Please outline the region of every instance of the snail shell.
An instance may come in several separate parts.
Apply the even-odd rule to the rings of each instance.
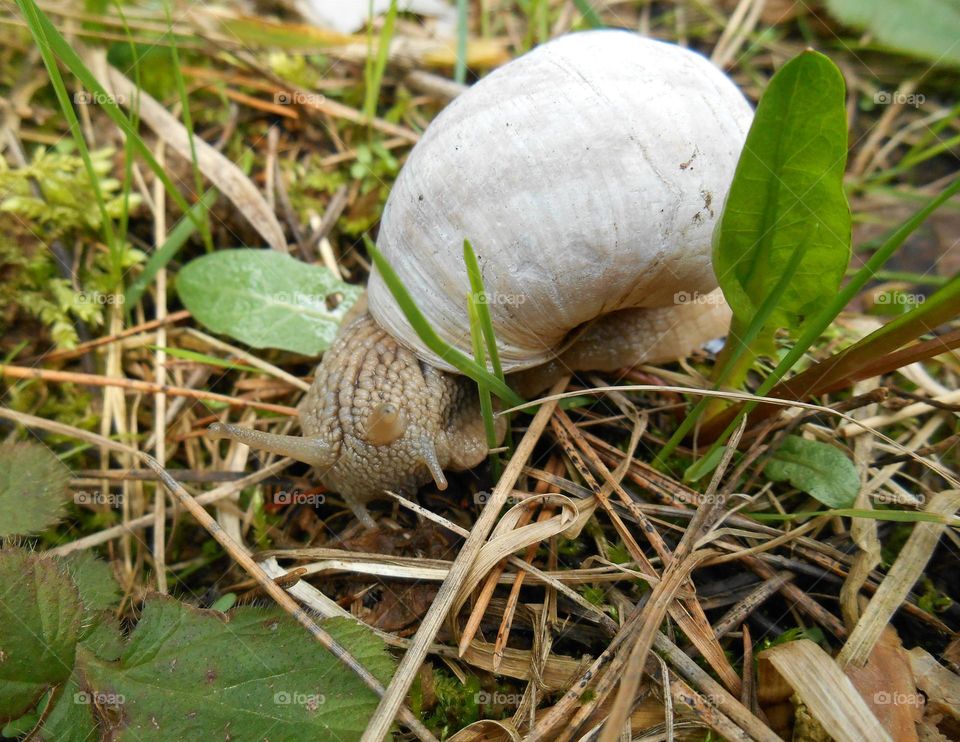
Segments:
[[[384,209],[378,245],[441,338],[470,354],[466,300],[469,284],[462,255],[462,241],[469,238],[476,251],[505,371],[537,366],[553,356],[573,329],[602,315],[624,308],[672,306],[678,291],[707,294],[717,286],[710,259],[711,232],[720,213],[752,118],[752,109],[732,81],[700,54],[624,31],[603,30],[571,34],[545,44],[490,74],[453,102],[431,124],[403,167]],[[421,343],[376,271],[368,284],[370,311],[381,327],[424,360],[445,370],[454,370]]]

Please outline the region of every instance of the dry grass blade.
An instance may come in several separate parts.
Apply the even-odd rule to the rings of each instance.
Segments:
[[[53,382],[72,383],[92,386],[127,389],[140,392],[161,393],[171,396],[176,396],[224,403],[232,407],[256,408],[282,415],[298,416],[298,412],[296,408],[234,397],[204,390],[178,387],[116,376],[109,376],[50,370],[39,368],[4,365],[0,365],[0,377],[27,379],[36,379]]]
[[[197,167],[217,188],[233,202],[239,214],[247,220],[273,249],[286,253],[288,249],[282,227],[260,192],[234,163],[200,138],[194,135],[192,143],[196,153]],[[90,51],[86,61],[106,90],[112,93],[118,101],[127,106],[136,104],[140,119],[165,140],[171,149],[188,161],[192,160],[191,138],[185,127],[157,101],[117,70],[108,64],[104,52]]]
[[[468,573],[459,587],[457,596],[451,607],[451,615],[456,616],[472,590],[498,564],[512,554],[532,544],[536,544],[562,533],[574,538],[593,513],[593,507],[578,507],[578,503],[562,495],[533,496],[559,509],[559,513],[549,519],[521,525],[527,518],[528,507],[525,502],[515,506],[502,517],[476,556]]]
[[[856,625],[837,658],[842,668],[849,664],[861,665],[866,661],[882,632],[888,625],[892,616],[900,607],[924,570],[945,530],[945,525],[934,523],[916,523],[913,531],[884,580]],[[947,516],[955,514],[960,506],[960,489],[940,492],[930,500],[926,512]]]
[[[851,682],[832,658],[811,640],[803,639],[777,646],[761,654],[761,661],[769,661],[777,671],[794,690],[813,718],[839,742],[861,742],[865,740],[877,740],[881,742],[892,742],[891,738]]]
[[[433,640],[456,597],[458,592],[508,496],[554,411],[557,404],[556,400],[543,403],[520,442],[475,524],[429,610],[423,618],[412,645],[402,659],[392,680],[362,738],[363,742],[380,742],[385,736]],[[550,391],[554,396],[567,386],[570,378],[564,377]]]

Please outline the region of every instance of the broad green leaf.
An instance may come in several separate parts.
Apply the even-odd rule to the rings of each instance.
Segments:
[[[97,695],[88,688],[80,670],[75,667],[74,672],[64,685],[43,723],[41,734],[41,739],[62,742],[90,742],[101,737],[96,733],[97,714],[116,715],[119,710],[118,698],[107,695]],[[126,646],[118,619],[110,611],[101,611],[92,615],[88,612],[85,622],[93,619],[85,637],[78,645],[103,660],[117,660]],[[40,708],[44,708],[49,698],[41,699]]]
[[[97,558],[91,551],[79,551],[56,559],[78,588],[82,602],[88,612],[94,612],[113,607],[120,599],[120,590],[109,563]]]
[[[97,733],[95,714],[95,702],[101,702],[101,707],[106,708],[106,704],[102,703],[105,699],[96,698],[82,688],[74,674],[65,683],[58,698],[43,723],[40,738],[58,742],[92,742],[101,737]],[[41,703],[41,708],[46,704],[46,698]]]
[[[289,617],[275,609],[242,606],[228,615],[193,608],[165,596],[147,599],[142,616],[122,656],[115,662],[106,662],[80,648],[81,666],[91,692],[115,699],[122,710],[122,722],[113,731],[118,740],[251,739],[302,740],[332,739],[343,740],[359,739],[380,699]],[[323,625],[384,684],[388,683],[394,666],[382,642],[363,626],[350,620],[332,619]]]
[[[340,322],[361,292],[360,288],[337,280],[327,268],[308,264],[273,250],[259,249],[233,249],[220,251],[195,259],[179,271],[177,289],[182,302],[200,323],[213,331],[226,334],[256,348],[275,348],[313,356],[328,348],[335,336]]]
[[[18,718],[28,711],[49,688],[66,680],[72,672],[78,635],[80,630],[83,608],[77,588],[55,561],[17,548],[0,549],[0,588],[2,595],[0,602],[0,723]]]
[[[764,474],[772,481],[787,481],[793,486],[809,494],[830,508],[848,508],[854,503],[860,487],[860,479],[855,466],[841,450],[826,443],[814,441],[791,435],[786,437],[764,468]]]
[[[42,445],[30,442],[0,443],[0,537],[15,535],[26,535],[42,531],[55,523],[62,517],[67,494],[69,471],[55,455]]]
[[[843,78],[834,64],[821,54],[808,50],[784,65],[772,79],[757,108],[714,239],[713,264],[724,295],[734,311],[734,326],[743,330],[776,288],[780,294],[765,326],[769,337],[778,326],[801,330],[809,317],[834,296],[848,266],[850,255],[851,221],[842,183],[847,151],[847,132]],[[776,285],[797,250],[802,251],[793,277],[784,287]]]
[[[960,45],[956,44],[960,31],[960,4],[953,0],[912,0],[908,3],[901,0],[827,0],[828,9],[843,23],[867,30],[882,44],[942,64],[960,64]]]

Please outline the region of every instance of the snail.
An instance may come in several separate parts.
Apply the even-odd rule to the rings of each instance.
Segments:
[[[711,238],[752,119],[752,109],[734,83],[698,53],[626,31],[603,30],[571,34],[543,44],[488,75],[442,110],[410,153],[385,204],[377,244],[437,333],[447,342],[468,352],[471,347],[466,301],[469,283],[461,251],[464,238],[475,246],[502,363],[514,383],[534,389],[562,370],[611,370],[640,363],[674,361],[727,330],[730,316],[711,266]],[[388,490],[411,492],[432,479],[440,489],[446,488],[445,470],[464,470],[478,465],[488,453],[475,385],[427,348],[413,330],[376,269],[368,281],[365,307],[356,307],[317,368],[315,380],[299,406],[303,437],[274,435],[226,424],[211,425],[212,437],[233,439],[316,466],[324,486],[341,494],[366,524],[371,523],[362,503]]]

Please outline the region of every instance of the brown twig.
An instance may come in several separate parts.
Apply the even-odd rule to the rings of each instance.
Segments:
[[[117,387],[133,391],[184,397],[225,403],[232,407],[255,408],[283,415],[298,416],[297,408],[232,397],[208,391],[177,387],[145,381],[123,378],[113,378],[99,375],[6,365],[0,365],[0,377],[24,379],[33,379],[51,382],[70,383],[100,387]]]

